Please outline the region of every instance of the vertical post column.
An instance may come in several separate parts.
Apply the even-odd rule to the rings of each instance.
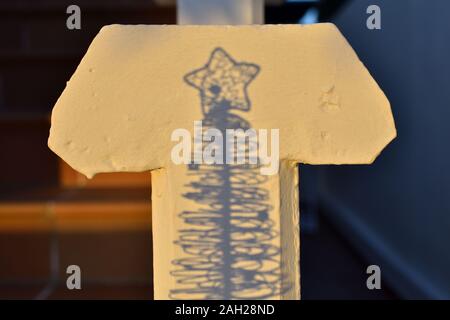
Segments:
[[[230,178],[233,182],[232,193],[226,207],[231,208],[226,214],[227,218],[216,215],[222,211],[216,207],[217,203],[208,202],[207,197],[197,197],[197,201],[193,201],[192,185],[211,175],[193,175],[186,165],[173,165],[152,172],[153,245],[154,249],[154,299],[300,299],[299,243],[298,173],[296,163],[282,161],[278,175],[266,176],[254,171],[244,172],[240,171]],[[263,24],[264,4],[263,0],[213,0],[209,1],[187,0],[178,0],[178,24]],[[227,247],[219,243],[222,234],[228,234]],[[214,181],[210,188],[200,189],[214,194]],[[238,206],[228,203],[240,201]]]

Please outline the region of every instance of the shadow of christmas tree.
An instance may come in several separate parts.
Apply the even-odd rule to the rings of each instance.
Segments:
[[[274,221],[270,219],[269,191],[262,187],[269,177],[259,173],[259,164],[225,164],[190,164],[188,172],[193,180],[186,186],[188,191],[182,196],[197,203],[199,210],[181,212],[179,216],[188,227],[178,230],[179,237],[175,244],[181,247],[185,254],[183,258],[172,261],[174,268],[171,272],[180,287],[169,292],[172,299],[266,299],[275,298],[281,294],[281,289],[280,247],[273,245],[273,239],[280,237],[276,230]],[[252,125],[233,111],[237,110],[249,112],[251,105],[246,88],[261,70],[257,64],[235,62],[222,48],[215,48],[205,66],[191,72],[184,77],[186,83],[199,90],[203,117],[203,130],[214,128],[220,131],[224,138],[226,129],[250,129]],[[225,141],[221,150],[215,150],[223,155],[231,152],[230,146],[234,146],[234,141]],[[249,143],[244,151],[247,156],[254,146]],[[201,134],[202,142],[211,143]]]

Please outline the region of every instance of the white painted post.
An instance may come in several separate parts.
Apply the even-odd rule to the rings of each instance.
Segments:
[[[182,262],[192,263],[193,259],[202,259],[197,255],[187,253],[180,243],[180,231],[195,228],[179,217],[182,211],[198,212],[205,208],[202,204],[179,196],[189,191],[186,187],[194,179],[186,166],[177,166],[162,169],[152,173],[152,184],[154,193],[152,197],[153,215],[154,263],[154,291],[155,299],[182,298],[200,299],[211,298],[234,299],[241,298],[300,299],[299,240],[298,173],[296,162],[282,161],[279,174],[267,177],[256,173],[256,178],[264,182],[259,185],[260,190],[268,190],[269,193],[264,205],[271,208],[267,213],[267,224],[274,224],[259,237],[268,238],[260,243],[264,246],[270,246],[275,252],[266,258],[253,263],[261,263],[260,270],[253,272],[252,277],[267,277],[263,281],[252,279],[245,280],[243,286],[248,288],[239,289],[238,278],[230,273],[235,271],[231,266],[225,267],[231,269],[215,276],[221,278],[216,283],[205,274],[214,271],[202,270],[191,270],[199,266],[181,266]],[[263,0],[216,0],[210,1],[178,0],[178,23],[183,24],[262,24],[264,5]],[[236,261],[237,252],[230,252],[231,259]],[[239,272],[246,272],[243,267]],[[229,211],[230,216],[234,213]]]
[[[297,163],[322,164],[370,164],[397,133],[388,100],[335,26],[326,23],[307,27],[290,25],[228,27],[224,26],[107,26],[100,31],[53,109],[49,146],[70,165],[89,177],[100,172],[152,171],[152,198],[155,299],[234,299],[247,298],[300,299],[298,181]],[[174,164],[171,151],[175,144],[170,136],[178,129],[192,134],[192,124],[203,119],[212,127],[226,129],[230,123],[233,127],[279,130],[279,172],[265,177],[251,166]]]

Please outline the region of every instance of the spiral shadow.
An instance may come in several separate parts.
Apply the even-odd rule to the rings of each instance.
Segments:
[[[175,269],[170,272],[180,286],[170,291],[170,299],[266,299],[275,298],[282,293],[281,283],[280,256],[280,247],[272,243],[280,236],[275,228],[275,223],[270,217],[269,191],[263,187],[269,178],[259,172],[260,164],[193,164],[188,166],[188,173],[191,179],[183,196],[199,205],[197,210],[181,212],[177,217],[184,221],[186,227],[178,231],[178,237],[174,244],[182,248],[185,254],[182,258],[171,261]],[[246,87],[259,71],[259,65],[244,63],[237,63],[223,49],[217,48],[212,53],[207,65],[186,75],[185,82],[199,90],[202,103],[203,119],[203,130],[214,128],[220,131],[225,138],[227,129],[251,129],[250,123],[240,116],[234,113],[236,109],[247,112],[250,108],[250,102],[247,96],[241,97],[223,91],[231,91],[237,87],[242,88],[246,96]],[[215,151],[225,154],[232,151],[226,149],[235,144],[223,143],[223,148]],[[248,143],[244,150],[247,156],[253,146]],[[236,67],[242,74],[236,78]],[[202,136],[203,145],[210,143]]]

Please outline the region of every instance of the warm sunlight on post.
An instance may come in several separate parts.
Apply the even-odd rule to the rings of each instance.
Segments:
[[[293,25],[206,26],[131,26],[113,25],[104,27],[94,40],[53,110],[49,147],[72,167],[90,177],[101,172],[152,171],[152,197],[155,299],[261,299],[300,299],[298,163],[319,164],[370,164],[397,134],[388,100],[337,28],[330,23],[307,26]],[[200,120],[209,127],[222,131],[229,129],[279,129],[279,171],[272,175],[261,174],[257,165],[239,164],[174,164],[170,156],[174,143],[170,138],[175,130],[184,128],[194,136],[193,124]],[[215,152],[228,152],[224,146]]]

